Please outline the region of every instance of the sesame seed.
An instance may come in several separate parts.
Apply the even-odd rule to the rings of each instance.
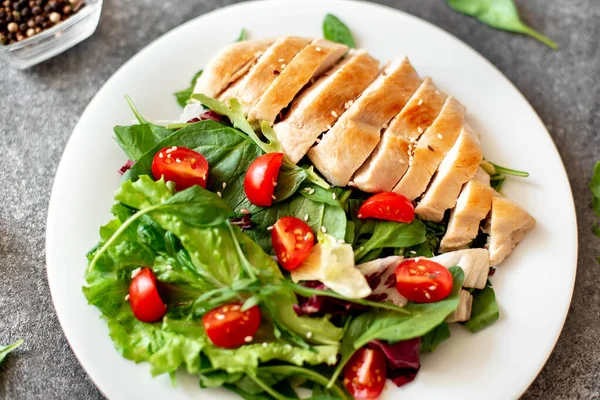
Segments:
[[[246,336],[244,339],[245,342],[248,343],[252,342],[253,341],[253,337],[251,336]]]
[[[443,135],[439,133],[438,132],[437,136],[439,139],[443,139]]]
[[[311,339],[313,335],[313,333],[311,332],[307,332],[306,334],[306,338],[309,339]]]
[[[416,254],[417,252],[413,250],[412,251],[411,249],[410,254]]]
[[[405,164],[406,163],[405,160],[401,159],[399,159],[399,163],[401,164]]]
[[[421,98],[418,103],[418,106],[421,106],[423,104],[423,100]]]
[[[338,115],[335,111],[331,111],[331,115],[335,118],[339,117],[338,116]]]
[[[415,259],[415,263],[416,261],[417,263],[421,261],[419,260],[423,259],[420,257],[416,257]]]
[[[222,193],[220,191],[216,191],[218,192],[216,193],[218,197],[222,197]]]
[[[171,150],[173,151],[177,150],[177,146],[172,146]]]
[[[164,152],[167,154],[171,153],[173,150],[172,149],[168,149]]]
[[[131,278],[133,279],[140,273],[141,269],[142,268],[137,268],[133,270],[131,274]]]
[[[129,301],[130,296],[128,293],[125,297],[125,301]]]
[[[357,216],[358,218],[362,218],[362,214],[358,214]]]
[[[441,93],[437,90],[434,92],[437,94]]]
[[[273,195],[271,196],[273,200],[276,200],[276,197],[277,196]]]
[[[423,133],[423,129],[420,127],[418,127],[417,130],[419,134],[422,134]]]
[[[159,158],[161,158],[161,160],[164,156],[162,152],[159,153]]]
[[[284,69],[286,68],[287,64],[281,64],[281,68]]]
[[[248,209],[244,208],[243,208],[239,211],[241,211],[241,213],[245,215],[250,214],[250,211]]]
[[[311,190],[311,188],[309,187],[307,187],[303,189],[303,191],[308,192],[312,191]]]
[[[321,48],[320,47],[316,47],[316,51],[319,52],[321,51]]]
[[[273,226],[268,226],[270,227],[267,227],[268,232],[269,231],[273,230]]]
[[[171,158],[171,154],[167,154],[167,158],[171,159],[169,158]]]
[[[332,199],[335,200],[336,200],[336,196],[337,198],[336,193],[332,193]]]
[[[430,294],[426,291],[423,291],[426,298],[429,299],[431,298]]]
[[[278,183],[275,181],[272,182],[272,183],[274,187],[276,187]]]
[[[328,124],[327,127],[326,125],[327,130],[331,130],[332,128],[332,126]]]
[[[429,290],[433,291],[437,289],[438,288],[434,285],[433,285],[429,287]]]
[[[224,314],[220,314],[220,312],[218,315],[217,313],[215,318],[218,320],[223,320],[225,319],[225,315]]]
[[[304,221],[308,221],[309,219],[309,215],[307,214],[305,214],[304,219]]]
[[[314,194],[315,193],[315,189],[311,188],[310,189],[309,194]]]
[[[415,274],[416,272],[416,270],[415,269],[411,269],[408,271],[412,274]]]
[[[325,226],[321,226],[321,230],[324,234],[325,232],[326,234],[327,230]]]
[[[389,127],[388,123],[385,123],[383,126],[384,129],[387,129]]]
[[[225,182],[222,183],[222,188],[225,189],[227,185],[227,183]]]
[[[283,58],[281,58],[277,61],[281,63],[285,61],[285,59]]]
[[[262,344],[263,348],[264,348],[268,347],[268,343],[267,342],[263,342]]]
[[[179,159],[174,160],[178,163],[181,163],[181,160]]]
[[[317,138],[316,141],[317,144],[321,142],[321,139]]]

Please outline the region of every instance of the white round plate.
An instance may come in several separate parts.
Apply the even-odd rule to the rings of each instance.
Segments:
[[[576,269],[577,230],[573,201],[565,170],[549,134],[528,102],[502,74],[479,54],[449,34],[413,16],[378,5],[337,0],[274,0],[250,2],[221,9],[188,22],[155,41],[119,69],[93,99],[80,119],[66,148],[55,179],[47,223],[47,266],[49,283],[58,316],[71,347],[88,374],[103,393],[110,399],[188,399],[232,399],[237,397],[223,390],[201,390],[196,378],[181,374],[177,388],[172,387],[167,377],[151,378],[146,364],[137,365],[120,357],[109,338],[106,325],[95,308],[87,305],[81,290],[86,262],[85,253],[99,240],[98,228],[111,218],[109,210],[120,179],[117,170],[127,159],[113,139],[113,125],[131,123],[132,115],[122,95],[129,94],[146,117],[152,120],[177,119],[181,111],[171,93],[188,86],[189,80],[220,49],[235,39],[243,26],[255,38],[285,35],[321,36],[321,23],[326,13],[332,12],[347,23],[360,44],[381,60],[407,54],[421,77],[431,76],[440,88],[456,97],[467,107],[471,125],[480,133],[486,157],[496,163],[531,172],[529,179],[509,179],[503,192],[530,211],[539,223],[495,274],[493,281],[502,316],[496,324],[473,336],[459,326],[452,329],[452,338],[440,346],[436,352],[423,356],[421,371],[415,381],[399,389],[390,384],[382,397],[386,399],[445,399],[516,398],[523,393],[539,372],[550,354],[560,333],[570,304]]]

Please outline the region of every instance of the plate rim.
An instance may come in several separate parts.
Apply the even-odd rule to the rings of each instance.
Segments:
[[[536,372],[531,378],[519,391],[519,398],[527,391],[546,365],[555,348],[562,333],[568,315],[574,292],[578,267],[579,251],[579,240],[577,214],[571,184],[562,158],[554,140],[540,116],[525,96],[519,89],[499,68],[468,44],[444,29],[429,21],[405,11],[388,6],[363,0],[249,0],[218,8],[197,16],[177,26],[162,34],[143,47],[111,74],[94,95],[85,108],[66,143],[54,176],[47,212],[45,242],[46,275],[55,312],[65,338],[77,360],[97,389],[107,398],[106,394],[89,371],[86,365],[82,361],[77,350],[72,344],[72,332],[64,330],[64,320],[67,316],[56,307],[56,288],[51,277],[53,268],[50,260],[54,250],[51,245],[49,225],[54,218],[56,213],[57,193],[56,189],[59,185],[56,179],[66,167],[64,157],[73,145],[74,139],[74,134],[78,129],[80,122],[90,111],[97,100],[102,90],[112,81],[139,58],[157,44],[189,25],[197,23],[199,19],[208,18],[225,10],[250,7],[259,7],[266,3],[279,4],[302,3],[308,6],[312,3],[322,3],[326,2],[336,4],[354,3],[364,6],[402,15],[404,17],[425,25],[465,48],[475,57],[493,69],[521,98],[528,107],[528,112],[533,114],[549,139],[553,150],[560,163],[562,177],[569,190],[570,216],[574,224],[574,265],[566,310],[559,327],[553,338],[553,344],[548,351]]]

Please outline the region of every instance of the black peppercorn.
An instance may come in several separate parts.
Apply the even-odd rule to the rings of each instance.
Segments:
[[[66,16],[70,15],[72,11],[72,7],[69,5],[65,5],[63,8],[63,14]]]
[[[38,6],[34,6],[32,9],[32,13],[35,15],[39,15],[42,14],[42,9]]]
[[[21,9],[21,16],[24,17],[28,17],[30,13],[30,9],[27,7]]]
[[[29,19],[27,22],[27,26],[30,28],[34,28],[36,24],[35,23],[34,19]]]
[[[28,28],[27,24],[23,23],[19,25],[19,30],[22,32],[26,32]]]

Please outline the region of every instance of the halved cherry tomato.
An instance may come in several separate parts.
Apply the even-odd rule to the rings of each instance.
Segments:
[[[182,147],[173,146],[173,147],[160,150],[154,157],[152,165],[152,172],[155,179],[160,179],[163,175],[165,180],[174,182],[177,190],[183,190],[196,185],[206,188],[209,166],[205,157],[193,150]]]
[[[404,261],[396,268],[396,285],[398,292],[409,300],[421,303],[429,303],[439,301],[447,297],[452,290],[452,275],[445,267],[433,261],[424,259],[417,258]]]
[[[129,289],[129,303],[136,318],[143,322],[154,322],[162,318],[165,314],[167,310],[165,305],[161,298],[157,289],[156,279],[152,271],[148,268],[143,268],[132,280]]]
[[[283,157],[283,153],[269,153],[254,159],[247,172],[244,181],[244,190],[247,197],[250,202],[255,205],[264,207],[271,206],[274,200],[273,196]]]
[[[285,270],[290,271],[300,266],[309,254],[314,244],[314,235],[311,229],[306,223],[299,219],[294,217],[287,216],[279,219],[274,225],[272,231],[272,242],[275,253],[279,262]]]
[[[210,340],[219,347],[230,348],[238,347],[247,343],[251,342],[260,325],[261,315],[259,308],[254,306],[243,312],[241,310],[242,305],[237,303],[217,307],[203,316],[203,324],[206,332]]]
[[[383,192],[372,196],[363,203],[359,209],[358,214],[358,218],[373,218],[398,222],[405,223],[409,223],[413,221],[415,213],[413,204],[403,195],[392,192]]]
[[[349,360],[344,369],[344,384],[351,395],[356,399],[376,399],[380,394],[385,386],[387,369],[386,360],[384,354],[378,349],[360,348]]]

